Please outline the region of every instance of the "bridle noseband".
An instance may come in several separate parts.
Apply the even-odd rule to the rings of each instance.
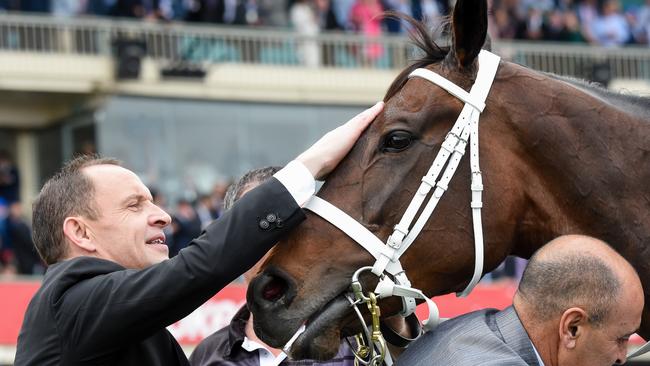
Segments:
[[[484,258],[483,235],[481,216],[483,183],[479,163],[478,121],[498,68],[501,58],[483,49],[479,55],[479,70],[476,80],[469,93],[435,72],[422,68],[416,69],[409,75],[409,79],[417,77],[430,81],[462,100],[465,104],[457,120],[442,144],[441,148],[404,214],[385,244],[362,225],[332,204],[315,196],[303,206],[336,226],[368,251],[375,259],[373,266],[359,269],[355,274],[355,278],[363,271],[370,271],[381,279],[373,292],[379,299],[391,296],[398,296],[402,298],[403,308],[400,314],[406,316],[412,314],[416,307],[416,299],[424,300],[429,308],[429,317],[423,324],[426,331],[436,327],[439,322],[438,308],[433,301],[419,290],[412,288],[399,259],[416,239],[432,214],[455,172],[469,143],[470,147],[471,186],[472,196],[471,206],[472,210],[475,248],[475,266],[473,275],[468,285],[458,296],[467,296],[479,281],[482,275]],[[352,305],[368,303],[370,297],[363,294],[359,282],[355,281],[353,285],[356,299]],[[372,364],[379,364],[384,360],[371,354]],[[382,347],[382,342],[374,342],[378,348]],[[380,353],[386,353],[384,348]]]

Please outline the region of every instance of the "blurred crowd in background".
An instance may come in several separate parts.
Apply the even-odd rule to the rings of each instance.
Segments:
[[[0,0],[0,11],[13,11],[50,13],[58,17],[71,17],[87,15],[145,19],[155,21],[182,21],[213,24],[292,28],[305,34],[316,34],[322,31],[356,32],[371,36],[403,33],[409,31],[398,21],[377,17],[384,10],[399,11],[426,22],[433,28],[438,28],[441,17],[449,14],[454,1],[442,0],[92,0]],[[619,46],[629,44],[647,44],[650,37],[650,0],[492,0],[490,32],[493,38],[506,39],[545,40],[586,43],[607,46]]]
[[[19,194],[20,186],[20,176],[17,166],[8,151],[0,150],[0,274],[43,274],[44,268],[35,250],[31,236],[31,226],[25,217]]]

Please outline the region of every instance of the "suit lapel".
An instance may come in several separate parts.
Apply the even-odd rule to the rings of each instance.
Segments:
[[[496,323],[505,343],[521,356],[524,361],[529,365],[534,366],[540,366],[531,341],[527,333],[523,327],[514,308],[511,306],[504,310],[495,314]]]

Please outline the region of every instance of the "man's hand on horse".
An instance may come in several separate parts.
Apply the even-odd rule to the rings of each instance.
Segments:
[[[329,132],[303,153],[299,155],[297,159],[311,172],[315,179],[322,179],[328,175],[349,152],[361,134],[382,110],[384,105],[383,101],[378,103],[354,117],[346,123]]]

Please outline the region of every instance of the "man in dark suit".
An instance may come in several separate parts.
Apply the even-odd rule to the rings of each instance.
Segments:
[[[314,193],[314,177],[319,178],[330,172],[347,153],[361,133],[383,107],[378,104],[329,133],[273,177],[270,181],[253,190],[225,215],[208,227],[203,234],[170,260],[162,229],[170,223],[169,215],[153,203],[150,192],[134,173],[120,166],[117,160],[92,157],[74,159],[46,183],[34,205],[33,223],[35,244],[41,256],[49,266],[42,285],[30,303],[19,336],[15,365],[189,365],[181,348],[165,327],[184,317],[259,260],[282,236],[304,219],[300,206]]]
[[[594,238],[575,235],[561,237],[542,247],[531,259],[524,273],[511,307],[501,311],[491,309],[474,312],[444,322],[435,330],[424,335],[407,349],[398,361],[397,365],[468,365],[521,366],[525,365],[568,366],[608,366],[625,362],[629,337],[639,328],[644,302],[643,292],[637,272],[623,257],[606,244]]]
[[[256,366],[273,364],[280,366],[313,366],[317,365],[340,366],[353,366],[355,359],[352,350],[347,342],[343,339],[338,353],[334,358],[326,361],[306,360],[293,360],[286,358],[286,354],[280,349],[270,347],[257,337],[253,329],[253,317],[245,304],[235,315],[229,325],[219,330],[203,340],[194,350],[189,360],[191,366],[223,366],[227,365]],[[249,171],[229,187],[224,198],[224,210],[227,211],[233,207],[234,203],[254,188],[270,179],[281,167],[266,167]],[[243,275],[244,283],[248,284],[258,273],[265,259],[262,259]]]

